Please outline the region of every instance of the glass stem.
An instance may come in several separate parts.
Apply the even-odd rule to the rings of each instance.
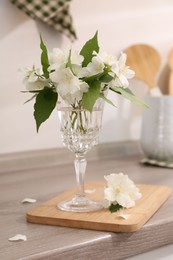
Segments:
[[[84,157],[83,155],[76,155],[76,157],[74,161],[75,168],[76,174],[77,187],[77,191],[76,195],[79,197],[85,197],[85,191],[84,187],[85,175],[87,163],[87,161]]]

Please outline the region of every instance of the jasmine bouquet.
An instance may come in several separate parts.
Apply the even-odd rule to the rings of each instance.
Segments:
[[[146,105],[135,96],[129,88],[129,79],[133,77],[135,73],[126,64],[126,54],[122,52],[119,58],[105,52],[100,53],[97,36],[97,31],[93,38],[86,42],[80,52],[75,51],[71,49],[64,51],[58,48],[54,48],[51,52],[48,53],[46,46],[41,37],[40,36],[41,58],[41,68],[36,68],[33,65],[32,69],[25,69],[24,82],[27,91],[34,95],[27,101],[29,101],[35,97],[34,114],[38,131],[41,124],[48,119],[54,109],[59,101],[62,100],[68,105],[69,105],[74,109],[83,109],[92,112],[94,105],[99,98],[103,99],[115,107],[114,102],[106,98],[106,92],[111,91],[124,97],[137,104]]]

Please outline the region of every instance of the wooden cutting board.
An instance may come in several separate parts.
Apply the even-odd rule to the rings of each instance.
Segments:
[[[137,185],[142,193],[142,197],[136,204],[134,208],[124,210],[124,214],[128,214],[128,219],[123,219],[119,217],[116,217],[116,213],[111,213],[106,208],[96,212],[84,213],[75,213],[62,211],[57,208],[57,203],[63,200],[71,198],[75,193],[76,189],[72,189],[32,209],[27,213],[27,221],[33,223],[59,226],[77,228],[117,232],[133,232],[139,230],[151,217],[161,206],[168,198],[171,193],[171,189],[165,186],[149,185]],[[95,189],[97,190],[93,193],[87,196],[93,199],[102,200],[103,195],[103,188],[105,183],[92,182],[86,184],[86,188],[91,190]]]

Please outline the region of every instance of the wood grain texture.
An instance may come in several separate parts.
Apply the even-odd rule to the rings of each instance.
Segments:
[[[172,194],[169,198],[141,229],[136,232],[130,233],[123,233],[99,231],[64,227],[47,225],[34,224],[26,222],[26,213],[43,203],[71,188],[75,186],[75,173],[73,163],[73,158],[65,156],[67,149],[48,150],[37,154],[30,152],[24,155],[18,154],[10,155],[11,164],[6,156],[6,163],[2,162],[3,167],[0,170],[0,228],[1,232],[0,239],[0,259],[7,260],[14,260],[18,259],[27,260],[43,259],[56,260],[66,259],[71,260],[110,260],[123,259],[169,244],[173,243],[173,216],[172,212],[173,198]],[[155,185],[168,186],[173,190],[173,170],[149,166],[145,166],[139,163],[144,154],[139,154],[138,144],[132,145],[128,142],[99,145],[88,154],[88,160],[86,180],[103,181],[103,176],[112,173],[124,172],[136,183]],[[23,242],[9,242],[8,238],[20,233],[27,236],[27,241]],[[21,201],[27,197],[37,199],[36,204],[22,204]],[[14,170],[11,168],[14,164]],[[8,168],[9,162],[11,166]],[[22,159],[20,162],[20,155]]]
[[[135,72],[135,77],[138,79],[143,81],[151,88],[157,87],[156,77],[158,73],[160,68],[161,60],[160,56],[156,49],[149,45],[143,44],[137,44],[130,46],[124,51],[127,55],[127,65],[131,67]]]
[[[161,206],[168,198],[171,193],[171,189],[165,186],[149,185],[138,185],[139,188],[142,194],[142,198],[137,202],[134,208],[124,210],[124,214],[129,214],[129,218],[127,220],[120,218],[116,218],[116,213],[110,213],[108,209],[103,209],[95,212],[85,213],[79,213],[65,212],[57,209],[57,204],[65,200],[72,198],[75,194],[76,189],[72,189],[50,200],[31,210],[27,214],[27,221],[33,223],[51,225],[63,226],[68,227],[88,229],[115,232],[133,232],[139,230],[149,219]],[[91,195],[87,195],[90,199],[102,201],[104,196],[102,196],[105,183],[92,182],[86,184],[86,189],[96,189],[96,192]]]
[[[172,48],[169,54],[168,61],[170,71],[169,69],[169,74],[168,89],[168,93],[169,95],[173,95],[173,50]]]

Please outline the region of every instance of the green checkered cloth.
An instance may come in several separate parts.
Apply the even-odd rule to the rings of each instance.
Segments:
[[[28,15],[34,19],[39,19],[50,26],[51,26],[58,31],[65,34],[66,36],[70,38],[71,41],[74,41],[76,38],[76,34],[72,24],[72,18],[69,12],[69,4],[70,0],[18,0],[11,0],[11,2]]]

